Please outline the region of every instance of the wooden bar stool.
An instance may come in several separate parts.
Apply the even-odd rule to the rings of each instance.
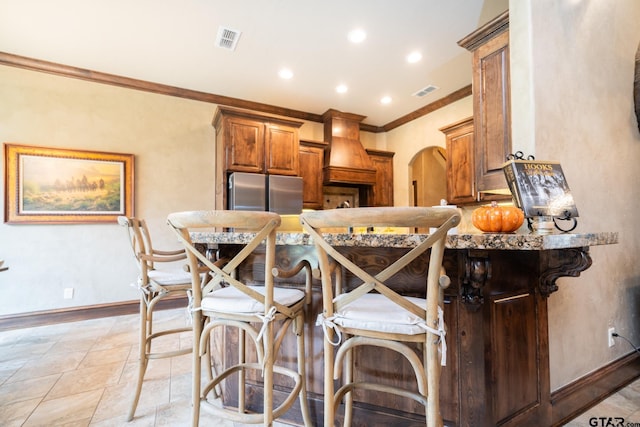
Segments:
[[[192,274],[192,299],[194,346],[198,346],[193,354],[192,426],[198,426],[201,405],[215,415],[238,423],[272,425],[273,420],[284,415],[298,397],[305,425],[311,425],[305,386],[304,307],[308,300],[307,296],[312,283],[307,279],[306,291],[289,287],[274,286],[275,243],[276,229],[282,220],[279,215],[269,212],[226,211],[203,211],[172,213],[168,218],[168,222],[186,247],[190,269],[195,272],[203,266],[210,270],[211,281],[202,288],[197,272]],[[211,333],[218,327],[237,328],[239,361],[231,366],[225,366],[223,371],[201,387],[202,355],[209,350]],[[190,234],[204,229],[230,229],[246,232],[247,242],[238,246],[236,255],[221,262],[212,262],[195,247]],[[259,245],[265,245],[264,283],[244,283],[236,278],[236,269]],[[297,347],[297,371],[276,364],[276,357],[284,336],[289,331],[295,332]],[[262,413],[248,411],[245,405],[245,381],[252,372],[255,379],[263,381]],[[227,407],[207,399],[209,393],[217,387],[237,378],[238,382],[237,407]],[[281,403],[274,403],[274,374],[289,377],[295,385]],[[251,357],[246,357],[245,341],[252,343],[255,351]],[[307,262],[307,277],[311,277],[310,267]]]
[[[454,210],[434,208],[406,207],[384,207],[323,210],[303,213],[300,218],[304,229],[309,233],[316,247],[322,280],[323,310],[316,321],[325,331],[324,348],[324,426],[334,426],[337,406],[345,399],[345,425],[350,425],[352,420],[353,395],[355,390],[371,390],[411,398],[425,406],[427,427],[442,426],[439,404],[439,389],[440,365],[445,363],[446,353],[444,321],[440,305],[441,293],[440,283],[448,284],[447,278],[442,276],[442,262],[447,231],[459,223],[460,215]],[[352,227],[404,227],[437,228],[434,232],[420,241],[416,241],[416,246],[388,265],[373,267],[382,271],[371,272],[371,265],[360,265],[339,251],[344,242],[322,229],[350,228]],[[374,351],[370,347],[392,350],[406,359],[413,369],[417,383],[416,390],[401,388],[393,384],[358,378],[354,352],[359,347],[365,347],[364,351]],[[394,291],[386,282],[417,258],[428,253],[429,259],[425,288],[426,298],[406,297]],[[342,376],[342,385],[335,391],[334,382]],[[348,283],[343,279],[348,273],[354,279]]]
[[[173,263],[182,260],[186,260],[187,256],[184,249],[167,251],[153,248],[151,237],[145,221],[139,218],[120,216],[117,223],[127,228],[128,235],[140,273],[137,282],[137,286],[140,291],[140,329],[138,367],[138,373],[134,395],[127,417],[127,421],[131,421],[134,417],[139,400],[144,379],[149,360],[167,358],[187,354],[192,351],[192,347],[170,351],[153,351],[152,342],[157,338],[181,333],[192,330],[190,326],[154,331],[153,318],[154,311],[157,305],[161,300],[174,295],[186,295],[191,289],[191,274],[179,267],[158,267],[162,264]]]

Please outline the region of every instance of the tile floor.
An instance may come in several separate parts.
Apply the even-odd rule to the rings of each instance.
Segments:
[[[0,332],[0,425],[5,427],[14,426],[188,426],[190,418],[190,355],[161,360],[151,361],[135,419],[128,424],[125,419],[136,374],[137,342],[137,315],[129,315]],[[640,426],[640,380],[638,380],[566,425],[572,427],[591,427],[590,417],[624,417],[627,423]],[[157,320],[170,325],[185,324],[185,310],[168,310],[157,313]],[[200,425],[211,426],[240,427],[236,424],[214,418],[203,412]],[[174,339],[161,344],[167,346],[178,345],[182,347],[191,345],[190,333],[180,334],[178,342]]]

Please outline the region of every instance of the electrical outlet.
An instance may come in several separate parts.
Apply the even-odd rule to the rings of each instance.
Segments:
[[[63,298],[66,299],[72,299],[73,297],[74,289],[72,288],[65,288]]]
[[[610,327],[609,329],[608,327],[608,347],[613,347],[615,344],[614,337],[615,329],[614,327]]]

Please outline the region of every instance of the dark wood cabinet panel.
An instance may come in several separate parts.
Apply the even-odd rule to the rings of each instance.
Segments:
[[[259,173],[264,172],[264,124],[257,121],[234,117],[231,117],[226,120],[226,125],[223,129],[223,134],[225,158],[225,165],[227,170],[232,171]]]
[[[287,126],[280,125],[266,124],[265,137],[265,173],[272,174],[297,176],[299,172],[299,146],[298,129]]]
[[[302,123],[283,118],[259,114],[248,111],[219,107],[214,117],[213,124],[216,130],[216,143],[223,146],[224,157],[219,164],[227,172],[244,172],[265,173],[297,176],[299,172],[298,156],[299,144],[298,130]]]
[[[506,160],[506,156],[512,152],[511,132],[509,50],[508,10],[457,43],[472,52],[472,63],[473,73],[472,82],[473,92],[476,190],[480,192],[508,188],[501,167]],[[494,196],[486,199],[510,198],[510,196]]]
[[[458,205],[475,202],[476,198],[475,166],[474,133],[473,118],[471,117],[439,129],[445,134],[446,142],[446,169],[447,199],[448,203]]]
[[[493,320],[490,339],[492,360],[489,378],[490,382],[495,385],[496,394],[502,398],[494,400],[494,419],[505,421],[509,416],[529,407],[533,408],[539,404],[540,392],[539,388],[537,364],[538,357],[537,344],[537,322],[530,318],[523,318],[520,313],[527,313],[535,319],[537,315],[535,296],[531,293],[524,293],[512,295],[501,295],[496,298],[491,298],[490,304],[491,316]]]
[[[367,194],[367,206],[394,206],[394,198],[393,187],[394,183],[393,170],[393,157],[395,153],[391,152],[369,149],[365,149],[376,172],[375,184],[369,187]]]
[[[510,93],[509,68],[509,32],[505,31],[477,49],[474,54],[474,94],[478,94],[474,100],[474,113],[476,124],[477,181],[479,190],[490,190],[498,188],[506,188],[506,183],[501,166],[506,161],[506,157],[511,151]]]
[[[303,179],[303,208],[308,209],[322,209],[323,205],[323,173],[324,151],[328,144],[323,142],[300,141],[299,161],[300,169],[300,175]]]

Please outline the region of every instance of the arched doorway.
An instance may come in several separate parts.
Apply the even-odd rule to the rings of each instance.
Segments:
[[[432,146],[423,149],[414,156],[409,165],[409,188],[411,193],[409,198],[411,206],[429,206],[440,205],[440,200],[446,199],[446,151],[443,147],[437,146]]]

